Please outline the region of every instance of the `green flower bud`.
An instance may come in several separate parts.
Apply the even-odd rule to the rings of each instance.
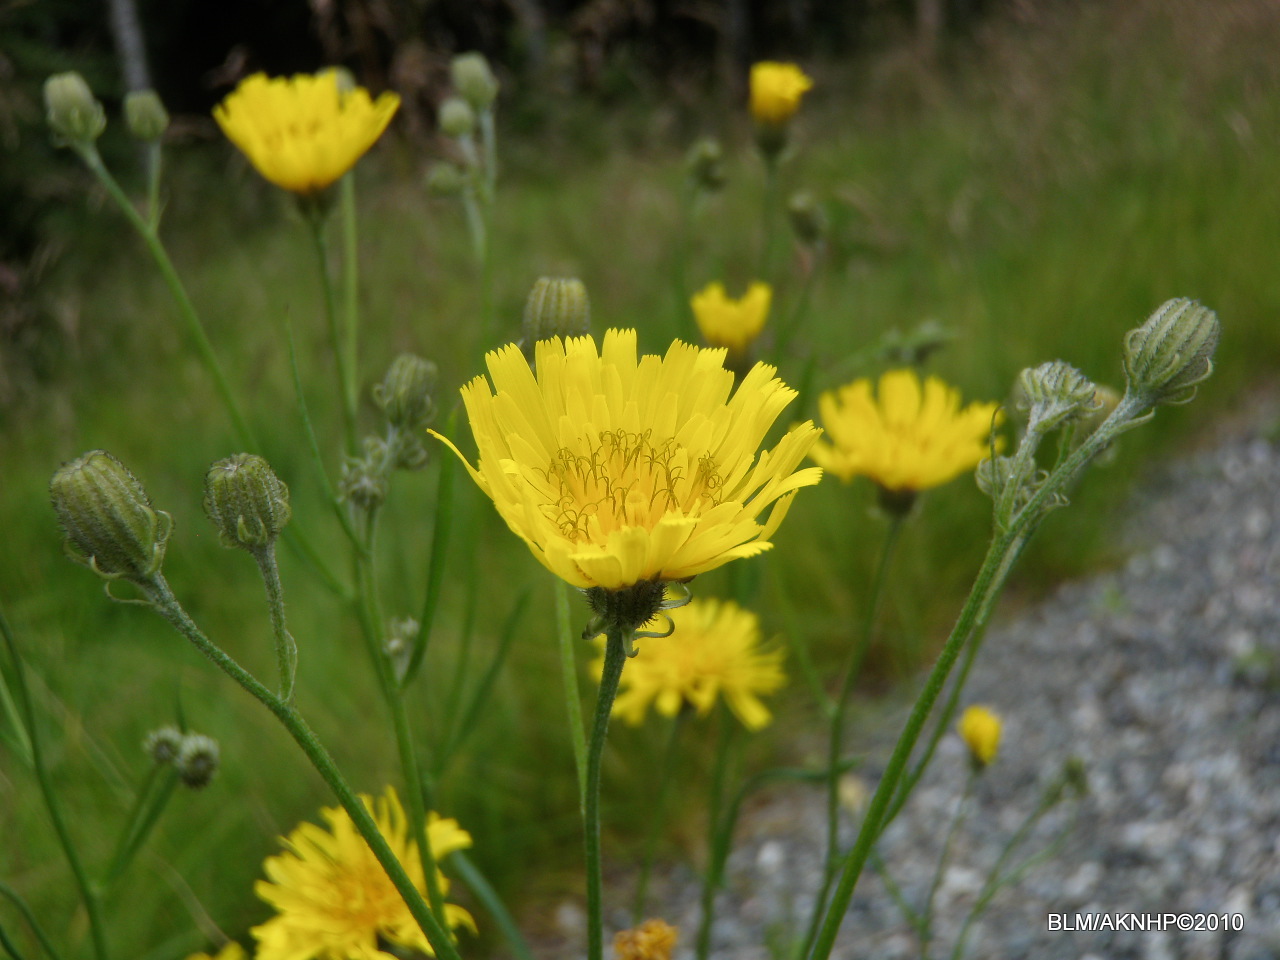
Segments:
[[[432,395],[437,375],[435,364],[408,353],[400,355],[393,361],[382,382],[372,388],[373,398],[390,424],[403,430],[417,432],[422,430],[434,417],[435,407]]]
[[[483,54],[476,52],[470,52],[453,57],[451,65],[451,77],[453,86],[464,100],[478,113],[490,108],[496,98],[499,88],[499,84]]]
[[[723,150],[720,143],[712,138],[701,138],[692,145],[686,157],[686,166],[688,177],[695,187],[709,193],[717,192],[723,188],[727,179],[724,167]]]
[[[329,69],[335,78],[339,93],[344,94],[348,94],[353,92],[359,87],[352,72],[346,68],[341,66],[336,66]]]
[[[388,466],[395,462],[395,454],[383,440],[369,436],[365,441],[365,458],[349,458],[343,467],[339,485],[339,493],[342,500],[350,502],[363,511],[369,511],[381,505],[386,499]]]
[[[131,91],[125,98],[124,108],[127,125],[130,132],[135,138],[147,142],[156,142],[160,140],[169,124],[170,118],[161,100],[154,90]]]
[[[555,278],[543,277],[536,281],[527,298],[523,316],[523,342],[527,353],[531,353],[536,341],[556,337],[582,336],[590,332],[590,303],[584,283],[575,278]]]
[[[174,762],[182,783],[190,789],[201,789],[211,782],[217,771],[220,759],[220,751],[217,742],[211,738],[200,734],[189,734],[183,738],[180,750]]]
[[[1144,398],[1152,405],[1185,403],[1194,397],[1196,385],[1207,378],[1213,370],[1212,358],[1220,336],[1220,323],[1215,313],[1192,299],[1178,298],[1168,301],[1156,310],[1141,327],[1129,332],[1125,338],[1123,363],[1130,393]]]
[[[475,113],[470,105],[460,97],[450,97],[443,101],[439,107],[437,117],[440,129],[448,136],[456,139],[471,135],[475,131],[476,121]]]
[[[184,736],[178,729],[172,726],[165,726],[149,733],[143,741],[143,749],[157,765],[163,766],[175,762],[182,748]]]
[[[203,505],[206,514],[218,530],[221,543],[228,548],[241,548],[252,552],[272,545],[278,538],[291,516],[288,488],[276,475],[264,459],[256,455],[243,453],[215,462],[206,473]]]
[[[102,450],[94,450],[61,467],[53,476],[50,486],[51,501],[65,532],[65,550],[72,559],[89,567],[106,579],[122,578],[141,583],[151,581],[159,571],[172,527],[172,518],[165,512],[155,510],[140,482],[116,457]]]
[[[1018,395],[1015,406],[1029,414],[1028,430],[1043,434],[1069,421],[1086,417],[1101,405],[1096,399],[1097,388],[1091,381],[1071,365],[1061,361],[1052,361],[1033,368],[1024,369],[1019,376],[1015,389]]]
[[[60,145],[75,144],[87,145],[96,140],[105,129],[106,119],[102,104],[96,100],[84,79],[78,72],[72,71],[51,76],[45,80],[44,89],[47,121]]]
[[[459,195],[465,189],[468,179],[467,174],[455,164],[448,162],[440,162],[433,165],[428,169],[425,180],[425,185],[428,192],[434,195],[444,197],[451,197]]]
[[[816,245],[825,238],[828,228],[828,221],[824,210],[809,191],[798,191],[788,201],[788,216],[792,229],[801,243],[810,246]]]

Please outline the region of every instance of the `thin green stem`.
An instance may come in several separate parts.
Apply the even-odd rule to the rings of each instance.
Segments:
[[[41,947],[52,960],[61,960],[61,956],[47,934],[37,920],[29,906],[16,890],[0,881],[0,894],[10,901],[19,912],[30,929]]]
[[[830,887],[837,869],[839,853],[839,783],[844,731],[849,699],[874,634],[891,560],[903,525],[903,515],[894,513],[890,518],[873,576],[871,589],[860,631],[849,651],[840,688],[835,700],[829,738],[827,796],[827,842],[823,878],[805,939],[806,947],[814,938]]]
[[[472,861],[461,851],[456,851],[450,855],[449,861],[459,878],[487,911],[506,939],[511,952],[517,960],[534,960],[532,952],[511,915],[496,892]]]
[[[163,578],[158,576],[149,586],[147,592],[153,607],[203,654],[269,710],[283,725],[333,791],[398,891],[440,960],[461,960],[450,935],[437,919],[381,833],[365,805],[350,787],[332,758],[298,712],[275,695],[208,638],[187,615]]]
[[[163,769],[153,766],[137,799],[126,825],[126,829],[122,831],[109,867],[103,875],[102,887],[108,887],[123,874],[149,835],[170,799],[179,779],[177,773],[171,766]]]
[[[934,905],[951,852],[955,837],[965,817],[976,780],[978,769],[975,764],[970,763],[964,787],[953,814],[925,900],[920,931],[922,960],[928,960],[929,951],[933,933]]]
[[[878,851],[874,848],[868,860],[872,868],[909,925],[919,934],[922,929],[922,921],[920,916],[910,904],[902,890],[892,876]]]
[[[339,189],[343,247],[344,349],[345,356],[344,363],[348,375],[345,383],[346,393],[344,397],[347,409],[354,421],[357,410],[359,373],[358,360],[359,308],[358,287],[359,277],[357,209],[353,168],[341,179]]]
[[[13,941],[9,938],[2,925],[0,925],[0,945],[13,960],[25,960],[25,958],[19,951]]]
[[[26,682],[25,666],[6,618],[0,612],[0,629],[10,653],[18,695],[32,752],[33,768],[50,818],[87,914],[96,960],[108,960],[109,956],[99,890],[89,879],[65,820],[59,797],[47,764],[37,726],[34,705]]]
[[[180,315],[207,371],[213,380],[218,394],[231,419],[235,430],[242,444],[249,450],[261,449],[252,429],[243,415],[196,311],[164,247],[155,231],[141,215],[115,179],[105,167],[95,147],[90,145],[78,151],[86,164],[99,180],[118,207],[143,240],[178,306]]]
[[[348,365],[348,356],[344,347],[335,292],[328,262],[328,250],[323,212],[310,208],[305,215],[317,263],[332,351],[338,374],[347,455],[356,456],[359,450],[356,418],[354,372]]]
[[[759,275],[766,282],[771,282],[776,233],[779,180],[777,159],[766,156],[764,160],[765,166],[765,180],[762,211],[763,239],[760,260]]]
[[[821,261],[820,252],[815,252],[813,260],[804,275],[798,299],[785,325],[780,326],[774,347],[775,362],[780,363],[784,360],[788,346],[798,330],[802,327],[810,308],[815,280]]]
[[[587,789],[587,750],[575,655],[575,637],[572,629],[569,603],[568,586],[563,580],[555,578],[555,602],[561,673],[568,715],[570,739],[579,786],[579,804],[584,820],[586,816],[585,808]]]
[[[608,725],[626,658],[627,637],[623,628],[613,625],[608,628],[603,670],[587,757],[586,793],[584,807],[584,827],[587,875],[588,960],[603,960],[603,896],[600,807],[601,766]]]
[[[456,458],[447,454],[439,458],[439,471],[426,586],[418,631],[401,684],[404,688],[412,681],[420,667],[430,641],[435,617],[443,589],[446,559],[455,512],[453,489],[457,467]],[[448,429],[452,434],[457,415],[450,415]]]
[[[649,814],[649,820],[644,843],[640,874],[638,878],[633,909],[634,924],[639,925],[643,921],[649,881],[661,827],[664,822],[664,813],[676,759],[680,733],[686,713],[682,710],[671,720],[662,754],[657,790]]]
[[[275,557],[274,543],[253,551],[254,558],[257,562],[265,587],[272,625],[279,683],[279,696],[286,703],[292,702],[295,683],[298,655],[296,643],[287,629],[283,590]]]
[[[160,190],[162,175],[163,152],[161,144],[158,140],[149,144],[146,151],[147,159],[147,180],[148,184],[147,215],[147,225],[150,231],[154,233],[158,232],[162,211],[160,203]]]
[[[722,702],[720,708],[721,734],[717,744],[710,791],[708,817],[710,848],[708,868],[702,885],[700,922],[696,951],[697,960],[706,960],[710,955],[711,935],[715,911],[715,896],[721,885],[734,823],[737,815],[737,804],[731,804],[728,814],[723,811],[723,801],[733,743],[736,731],[736,722]]]

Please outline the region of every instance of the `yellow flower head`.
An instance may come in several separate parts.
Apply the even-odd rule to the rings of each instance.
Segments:
[[[650,702],[663,715],[674,717],[686,702],[705,717],[720,695],[748,730],[758,730],[770,721],[771,715],[758,697],[778,690],[786,681],[781,666],[783,649],[761,649],[758,616],[728,600],[698,599],[669,612],[675,629],[669,637],[647,637],[636,641],[637,656],[628,662],[621,679],[621,688],[612,712],[632,725],[641,725]],[[606,638],[597,636],[596,643],[603,652]],[[597,675],[603,668],[602,658],[594,664]]]
[[[185,960],[245,960],[246,952],[240,944],[234,941],[230,941],[223,948],[213,955],[201,952],[189,955]]]
[[[251,931],[258,940],[257,960],[396,960],[377,946],[380,937],[392,943],[429,953],[433,952],[401,896],[344,809],[337,807],[320,810],[330,829],[305,822],[282,840],[288,852],[267,858],[263,866],[268,879],[255,884],[256,895],[276,909],[277,915]],[[425,873],[416,843],[411,839],[405,814],[395,791],[390,786],[379,800],[362,794],[361,799],[417,889],[425,895]],[[428,841],[437,860],[471,845],[471,837],[452,820],[429,814]],[[457,905],[445,904],[447,926],[475,928],[471,915]],[[441,891],[448,892],[447,878],[438,873]]]
[[[730,398],[735,376],[724,368],[725,351],[699,348],[675,341],[664,356],[637,357],[635,330],[608,330],[599,351],[592,336],[543,340],[536,343],[536,377],[518,347],[509,345],[486,355],[490,381],[479,375],[461,390],[478,451],[477,467],[465,466],[508,524],[546,568],[576,587],[620,590],[644,581],[684,580],[733,560],[766,551],[798,488],[819,482],[820,469],[797,469],[820,431],[810,422],[793,427],[770,452],[756,453],[776,417],[797,394],[775,377],[775,367],[757,363]]]
[[[798,109],[801,97],[814,86],[812,81],[796,64],[765,61],[753,64],[750,76],[750,110],[754,118],[761,123],[776,126],[785,124]]]
[[[997,754],[1002,730],[1001,720],[995,713],[984,707],[975,705],[967,708],[959,720],[957,728],[960,735],[968,747],[975,763],[983,768],[993,761]]]
[[[886,372],[879,380],[878,399],[873,397],[871,380],[861,379],[821,395],[819,402],[820,417],[831,443],[820,441],[812,448],[811,459],[847,482],[857,475],[867,476],[886,491],[915,493],[947,482],[991,455],[989,438],[999,404],[975,402],[962,409],[959,392],[934,376],[922,383],[913,368]]]
[[[743,297],[735,300],[727,295],[724,286],[718,282],[711,283],[691,298],[691,305],[699,328],[705,341],[712,347],[726,347],[730,354],[742,354],[759,335],[765,324],[771,306],[772,288],[766,282],[752,282]]]
[[[351,169],[378,139],[401,103],[397,94],[385,91],[374,101],[363,87],[342,92],[336,71],[271,78],[261,72],[247,77],[212,112],[226,136],[242,151],[262,176],[277,186],[306,196],[325,189]]]
[[[614,940],[614,948],[616,960],[669,960],[678,938],[678,930],[660,919],[649,919],[634,929],[624,930],[617,933]]]

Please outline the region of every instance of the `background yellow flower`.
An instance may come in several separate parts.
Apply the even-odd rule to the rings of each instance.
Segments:
[[[243,947],[236,941],[230,941],[214,955],[201,952],[189,955],[185,960],[245,960],[246,953]]]
[[[871,380],[861,379],[821,395],[819,402],[820,418],[829,441],[818,440],[810,455],[813,460],[846,482],[859,475],[867,477],[888,491],[916,492],[945,483],[991,454],[989,439],[993,424],[999,421],[996,402],[975,402],[962,409],[959,392],[934,376],[922,383],[914,368],[886,372],[879,380],[878,399],[873,395]]]
[[[755,455],[775,419],[797,394],[775,377],[775,367],[757,363],[730,397],[735,377],[723,367],[725,351],[703,349],[675,341],[663,358],[651,354],[637,360],[635,330],[608,330],[599,353],[592,337],[542,340],[536,344],[536,377],[518,347],[509,345],[486,355],[491,383],[480,375],[461,389],[479,455],[475,468],[448,442],[509,525],[547,569],[577,587],[616,590],[647,580],[682,580],[767,549],[798,488],[819,482],[821,470],[797,469],[819,433],[811,421],[791,428],[772,450]]]
[[[675,627],[671,636],[636,639],[637,656],[627,662],[613,713],[634,726],[642,723],[650,703],[664,716],[675,716],[686,703],[705,717],[720,696],[748,729],[757,730],[766,725],[772,717],[759,698],[780,688],[786,681],[781,665],[785,652],[780,648],[762,648],[758,617],[729,600],[694,599],[688,605],[669,611]],[[598,677],[604,661],[600,658],[593,666]],[[605,637],[596,637],[596,644],[603,651]]]
[[[251,931],[258,940],[257,960],[396,960],[378,947],[378,938],[432,954],[431,947],[388,876],[344,809],[337,807],[320,810],[329,830],[305,822],[281,840],[288,850],[263,862],[267,880],[255,883],[255,893],[277,910],[277,915]],[[426,895],[424,870],[416,843],[410,838],[406,816],[393,787],[377,800],[362,794],[361,799],[417,889]],[[471,837],[453,819],[442,819],[430,813],[427,838],[437,862],[452,852],[471,846]],[[476,928],[469,913],[457,905],[445,904],[447,926]],[[448,892],[448,879],[438,873],[442,892]]]
[[[635,928],[619,931],[614,938],[615,960],[670,960],[672,952],[678,940],[678,929],[657,918],[647,920]]]
[[[777,126],[786,123],[798,109],[802,95],[813,87],[813,81],[795,64],[766,61],[753,64],[750,76],[750,110],[754,118],[761,123]]]
[[[333,70],[272,79],[261,73],[248,76],[212,112],[226,136],[242,151],[262,176],[279,187],[301,194],[312,194],[324,189],[348,171],[379,138],[400,104],[399,96],[385,91],[374,101],[363,87],[340,92],[337,74]]]
[[[712,282],[691,298],[691,305],[699,328],[706,343],[713,347],[725,347],[733,354],[742,354],[759,335],[765,325],[771,305],[772,289],[768,283],[756,281],[750,284],[745,294],[739,299],[730,298],[721,282]]]
[[[1002,732],[1002,724],[998,715],[985,707],[976,705],[967,708],[963,713],[958,723],[958,732],[968,747],[975,762],[982,767],[992,762],[997,755]]]

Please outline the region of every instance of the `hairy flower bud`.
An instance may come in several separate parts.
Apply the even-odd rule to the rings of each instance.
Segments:
[[[169,115],[158,95],[153,89],[129,92],[124,99],[124,110],[128,129],[135,138],[147,142],[156,142],[161,139],[170,122]]]
[[[371,388],[374,400],[392,426],[414,432],[422,430],[433,419],[435,408],[432,393],[437,377],[437,367],[432,363],[415,355],[404,353],[395,358],[381,383]]]
[[[223,546],[254,551],[270,546],[277,540],[291,516],[288,488],[276,475],[267,462],[257,455],[241,453],[214,463],[206,473],[203,505],[206,514],[218,530]]]
[[[384,440],[374,437],[367,437],[364,442],[365,454],[364,458],[348,458],[343,467],[339,485],[339,493],[342,500],[350,502],[362,510],[369,511],[381,505],[386,499],[388,466],[394,463],[395,453]]]
[[[1019,376],[1016,387],[1018,394],[1017,406],[1028,413],[1028,430],[1043,434],[1070,421],[1084,418],[1100,405],[1095,398],[1097,388],[1091,381],[1071,365],[1061,361],[1051,361],[1034,368],[1024,369]]]
[[[467,101],[459,97],[449,97],[440,104],[437,115],[438,124],[442,132],[455,139],[470,135],[475,131],[476,119],[475,113]]]
[[[827,233],[828,225],[825,212],[810,191],[798,191],[789,198],[787,209],[790,224],[798,239],[807,246],[814,246],[824,239]]]
[[[211,782],[217,771],[220,759],[220,751],[217,742],[211,738],[200,734],[189,734],[184,737],[178,754],[174,763],[183,784],[192,789],[201,789]]]
[[[105,128],[106,120],[102,104],[95,98],[83,77],[77,72],[72,71],[51,76],[45,80],[44,93],[47,122],[61,144],[90,144],[100,136]]]
[[[469,52],[454,57],[451,64],[451,74],[452,84],[462,98],[478,113],[491,107],[499,91],[499,84],[483,54],[476,52]]]
[[[724,167],[723,148],[715,138],[704,137],[695,142],[690,148],[686,156],[686,167],[688,176],[693,185],[699,189],[709,193],[717,192],[723,188],[727,179]]]
[[[1177,298],[1168,301],[1158,308],[1141,327],[1129,332],[1125,338],[1123,363],[1130,393],[1147,398],[1152,405],[1186,403],[1194,396],[1196,386],[1211,374],[1213,367],[1212,358],[1220,336],[1220,324],[1215,312],[1192,300]]]
[[[458,195],[465,189],[467,182],[467,174],[455,164],[445,161],[433,164],[428,170],[425,179],[425,186],[430,194],[442,197],[453,197]]]
[[[523,316],[523,341],[527,351],[531,352],[536,341],[558,337],[581,336],[590,332],[590,304],[585,285],[577,278],[555,278],[543,277],[536,281],[527,298]]]
[[[166,512],[154,510],[142,484],[116,457],[102,450],[94,450],[62,466],[53,476],[50,486],[51,501],[65,531],[67,555],[108,579],[124,578],[136,582],[151,581],[159,571],[173,520]]]
[[[184,736],[175,726],[165,726],[148,733],[143,742],[143,751],[158,765],[165,765],[175,762],[182,748]]]

